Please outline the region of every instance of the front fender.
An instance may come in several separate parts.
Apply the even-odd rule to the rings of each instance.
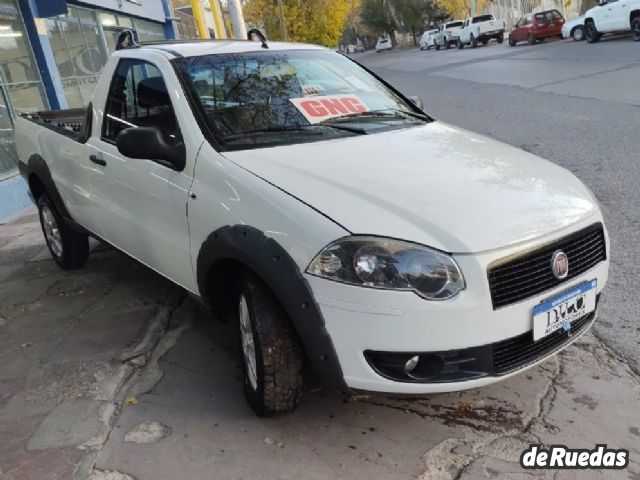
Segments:
[[[233,260],[244,265],[258,275],[276,296],[291,320],[304,347],[313,368],[325,384],[347,391],[339,361],[331,339],[325,327],[325,323],[310,286],[294,260],[281,245],[258,229],[243,225],[223,227],[210,234],[202,245],[197,258],[197,280],[201,296],[207,302],[215,295],[210,290],[209,274],[219,261]]]

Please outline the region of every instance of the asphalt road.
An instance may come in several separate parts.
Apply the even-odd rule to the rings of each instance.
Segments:
[[[426,111],[438,119],[497,139],[539,155],[571,170],[591,188],[601,203],[611,238],[611,272],[595,331],[601,339],[627,360],[636,372],[640,372],[640,301],[637,291],[640,268],[640,44],[635,43],[627,36],[608,38],[593,46],[585,42],[557,41],[531,46],[524,44],[513,48],[493,43],[486,47],[421,52],[417,49],[354,55],[355,59],[374,71],[407,95],[418,95],[423,99]]]

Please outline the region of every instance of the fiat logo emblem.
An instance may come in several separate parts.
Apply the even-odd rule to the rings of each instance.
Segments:
[[[563,251],[557,250],[552,256],[551,262],[551,266],[552,272],[555,277],[560,280],[564,279],[568,276],[569,270],[569,263],[567,255]]]

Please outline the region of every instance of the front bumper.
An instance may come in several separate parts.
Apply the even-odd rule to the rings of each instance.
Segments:
[[[602,292],[608,277],[608,259],[580,275],[538,295],[502,308],[493,309],[487,276],[487,266],[498,259],[534,248],[546,239],[486,253],[454,255],[467,281],[467,288],[453,299],[439,302],[427,301],[410,292],[380,290],[348,285],[306,275],[325,321],[325,325],[334,345],[346,384],[354,390],[408,394],[421,394],[454,391],[478,387],[504,379],[536,364],[570,344],[590,327],[594,318],[576,320],[571,336],[564,334],[532,343],[533,307],[548,298],[587,280],[597,278],[597,293]],[[438,376],[421,381],[401,378],[393,373],[394,355],[405,358],[415,355],[426,355],[435,362],[434,355],[438,355],[447,366]],[[503,352],[517,352],[512,356]]]

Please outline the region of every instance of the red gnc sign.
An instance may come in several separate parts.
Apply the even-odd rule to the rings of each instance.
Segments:
[[[310,123],[314,124],[329,119],[354,113],[367,112],[369,109],[357,95],[347,94],[345,95],[332,95],[297,98],[289,99],[294,105],[305,117]]]

